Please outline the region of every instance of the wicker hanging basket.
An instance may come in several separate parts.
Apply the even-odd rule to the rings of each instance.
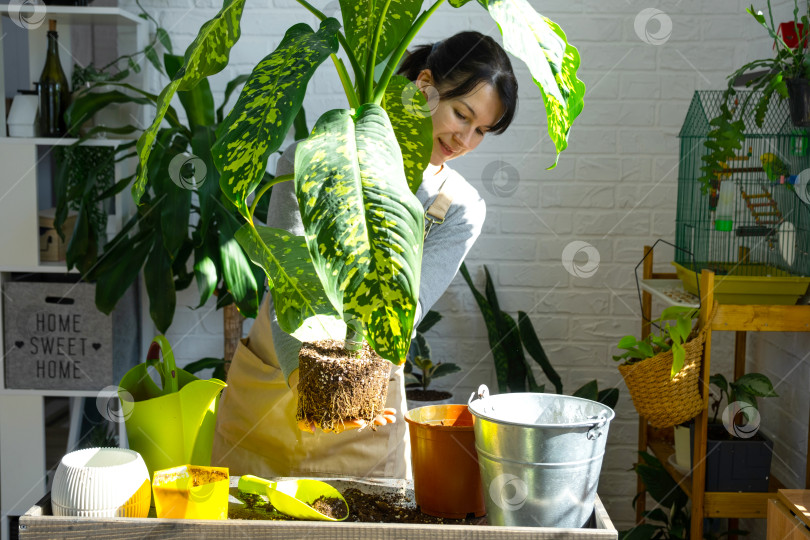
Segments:
[[[706,332],[700,330],[692,339],[684,343],[685,356],[683,368],[670,380],[673,355],[672,351],[663,352],[642,361],[627,365],[620,365],[618,368],[624,379],[637,412],[654,427],[659,428],[673,427],[697,416],[704,409],[699,383],[700,370]]]

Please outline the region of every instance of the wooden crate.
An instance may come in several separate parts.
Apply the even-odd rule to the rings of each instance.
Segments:
[[[499,540],[503,539],[526,540],[617,540],[618,534],[597,495],[591,528],[573,529],[518,527],[500,527],[481,525],[445,525],[378,523],[233,520],[186,520],[143,518],[100,518],[52,517],[49,495],[19,519],[19,539],[24,540],[49,540],[53,538],[91,539],[127,539],[131,538],[184,539],[222,538],[227,539],[258,538],[285,540],[290,539],[336,540],[378,538],[405,540]],[[356,488],[366,493],[401,494],[413,501],[413,491],[409,482],[397,480],[322,479],[341,490]],[[231,477],[231,494],[235,496],[238,477]],[[231,505],[241,506],[241,502],[232,496]]]

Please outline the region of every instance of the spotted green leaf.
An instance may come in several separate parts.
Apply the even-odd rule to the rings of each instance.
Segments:
[[[356,318],[362,322],[366,339],[378,354],[395,363],[403,363],[409,347],[418,297],[423,237],[423,210],[418,200],[409,190],[397,141],[385,111],[377,105],[367,104],[356,110],[335,110],[327,112],[318,120],[309,138],[299,144],[295,158],[295,185],[307,243],[314,265],[329,300],[344,319]]]
[[[412,193],[415,193],[422,181],[424,171],[429,163],[432,152],[432,121],[426,100],[416,86],[405,77],[401,76],[393,76],[386,90],[384,107],[389,117],[402,154],[405,171],[405,175]]]
[[[259,183],[265,172],[269,155],[281,145],[302,104],[309,79],[321,63],[337,50],[339,21],[330,18],[323,21],[317,33],[304,23],[295,25],[288,30],[278,48],[257,65],[246,83],[236,104],[217,130],[218,138],[212,151],[217,168],[221,171],[220,186],[223,192],[236,206],[245,218],[249,219],[247,199]]]
[[[503,45],[506,50],[526,63],[534,81],[541,91],[546,111],[549,135],[556,148],[555,162],[549,168],[555,167],[560,153],[567,148],[567,139],[572,124],[583,108],[585,85],[576,75],[581,60],[577,49],[568,43],[565,34],[557,24],[536,12],[527,0],[480,0],[497,23],[503,36]]]
[[[132,195],[137,205],[146,189],[147,179],[147,165],[155,138],[173,97],[178,90],[190,90],[201,80],[222,70],[228,63],[230,50],[240,37],[240,22],[245,0],[225,0],[222,8],[216,16],[204,24],[194,41],[190,44],[185,53],[183,66],[175,74],[171,81],[158,96],[155,119],[139,138],[137,145],[139,160],[139,171],[138,176],[132,188]]]
[[[364,67],[372,45],[377,26],[386,0],[340,0],[341,9],[347,40],[356,57]],[[391,0],[385,16],[375,59],[375,65],[388,56],[407,32],[420,12],[422,0]]]
[[[255,227],[247,222],[235,235],[236,239],[254,263],[264,269],[270,284],[279,325],[283,331],[291,334],[297,330],[307,318],[317,315],[335,315],[336,313],[327,299],[313,266],[304,238],[292,235],[287,231],[261,226]]]

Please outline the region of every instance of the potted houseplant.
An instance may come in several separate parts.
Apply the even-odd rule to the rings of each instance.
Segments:
[[[253,261],[266,271],[281,329],[292,334],[315,316],[346,327],[341,346],[329,350],[340,358],[328,364],[356,368],[358,355],[373,359],[371,351],[396,365],[405,362],[417,305],[423,231],[423,210],[414,195],[430,157],[431,119],[407,113],[403,97],[410,95],[409,110],[420,110],[425,104],[420,92],[406,92],[409,82],[393,74],[414,36],[444,0],[438,0],[419,14],[421,2],[379,2],[370,10],[364,2],[341,2],[344,34],[339,21],[324,14],[304,0],[298,2],[322,21],[317,31],[302,23],[290,27],[276,50],[260,61],[247,81],[234,108],[217,129],[212,155],[224,197],[247,223],[234,235]],[[584,86],[576,77],[580,56],[556,24],[540,16],[523,0],[481,3],[508,36],[507,50],[526,61],[546,103],[549,131],[558,153],[567,146],[567,135],[582,106]],[[246,1],[225,0],[219,13],[204,25],[186,52],[183,64],[159,96],[155,118],[137,142],[140,170],[131,192],[139,204],[150,182],[147,167],[157,135],[175,92],[190,90],[227,65],[229,52],[239,37],[239,24]],[[269,154],[277,150],[301,107],[309,79],[320,64],[331,57],[341,79],[350,109],[330,110],[317,121],[311,135],[297,147],[295,175],[279,177],[261,186]],[[259,224],[256,207],[273,183],[294,181],[306,235],[300,238]],[[303,376],[299,380],[299,418],[315,420],[324,427],[345,419],[345,411],[337,410],[340,399],[321,400]],[[323,349],[310,354],[305,343],[301,360],[314,359],[319,369],[309,371],[314,378],[325,366],[316,362]],[[428,144],[399,144],[415,132]],[[348,59],[352,74],[335,54],[340,46]],[[373,402],[360,408],[353,403],[352,410],[378,411]],[[362,146],[359,152],[343,145],[349,139]],[[451,6],[461,8],[467,0],[451,0]],[[317,411],[330,413],[315,419],[307,415]]]
[[[810,65],[807,60],[808,8],[810,1],[806,5],[804,14],[800,15],[798,0],[794,0],[792,32],[798,39],[788,44],[774,22],[770,0],[768,0],[768,17],[750,7],[746,10],[768,33],[774,40],[775,53],[772,57],[755,60],[746,64],[734,72],[729,78],[728,86],[721,99],[721,114],[709,121],[712,128],[705,144],[707,153],[701,157],[705,164],[700,168],[704,175],[700,178],[705,193],[712,189],[713,196],[718,192],[722,173],[726,163],[742,148],[743,133],[754,125],[761,128],[771,99],[789,99],[792,122],[798,126],[810,126]],[[742,80],[751,91],[739,94],[735,88]],[[791,24],[783,23],[783,27]]]
[[[759,431],[759,415],[757,397],[778,397],[769,378],[761,373],[746,373],[733,382],[728,382],[722,374],[711,375],[709,382],[720,391],[712,394],[712,410],[714,414],[707,431],[706,472],[706,491],[739,492],[767,492],[773,448],[773,442]],[[727,405],[721,416],[720,407],[725,397]],[[723,422],[717,421],[720,415]]]
[[[653,332],[640,341],[633,335],[624,336],[616,346],[625,352],[613,356],[614,360],[621,362],[619,369],[627,385],[636,410],[653,426],[659,428],[671,427],[693,418],[702,410],[702,400],[700,396],[698,382],[700,361],[703,351],[704,334],[698,330],[696,322],[698,309],[680,306],[671,306],[663,310],[659,318],[654,321],[659,333]]]
[[[656,457],[644,451],[639,451],[639,459],[633,469],[642,480],[647,488],[647,492],[657,504],[655,508],[644,512],[645,522],[637,524],[627,530],[619,531],[618,540],[681,540],[688,537],[691,517],[689,498],[678,483],[674,480]],[[749,531],[734,529],[718,532],[706,531],[702,537],[707,540],[718,540],[730,535],[747,535]],[[634,509],[638,499],[636,496],[632,502]]]
[[[420,407],[430,405],[448,404],[452,402],[453,394],[446,390],[440,390],[430,387],[432,382],[437,378],[442,377],[462,370],[457,364],[446,362],[433,363],[431,356],[431,349],[423,334],[435,325],[441,319],[441,315],[434,311],[429,311],[417,327],[416,336],[412,342],[409,357],[404,366],[406,389],[407,406],[409,410]]]

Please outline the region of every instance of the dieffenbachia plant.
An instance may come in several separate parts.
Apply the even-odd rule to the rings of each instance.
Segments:
[[[394,73],[413,38],[444,0],[436,0],[422,12],[422,0],[339,0],[343,22],[326,16],[305,0],[297,1],[322,22],[316,31],[304,23],[291,26],[276,49],[258,63],[243,88],[240,98],[218,129],[212,151],[223,194],[247,221],[235,236],[252,260],[266,271],[281,328],[291,334],[314,317],[331,317],[347,323],[347,342],[356,340],[360,332],[378,354],[395,363],[403,363],[409,346],[418,299],[423,235],[423,209],[415,195],[432,150],[432,126],[425,100],[412,83]],[[541,93],[547,114],[549,135],[559,155],[566,147],[571,125],[582,109],[585,86],[577,77],[579,55],[559,26],[536,12],[526,0],[478,0],[500,27],[505,50],[524,61]],[[155,120],[138,141],[140,172],[132,193],[139,202],[147,181],[145,168],[154,138],[175,91],[189,89],[226,66],[230,50],[236,41],[246,0],[225,0],[221,11],[204,25],[186,52],[184,66],[161,93]],[[316,123],[309,137],[296,150],[294,175],[278,177],[254,194],[265,172],[269,155],[278,150],[303,102],[308,82],[316,70],[329,57],[337,68],[350,108],[328,111]],[[257,202],[273,183],[293,180],[306,235],[302,237],[261,225],[253,218]],[[460,8],[470,0],[448,0],[453,7]],[[352,73],[337,54],[340,48]]]

